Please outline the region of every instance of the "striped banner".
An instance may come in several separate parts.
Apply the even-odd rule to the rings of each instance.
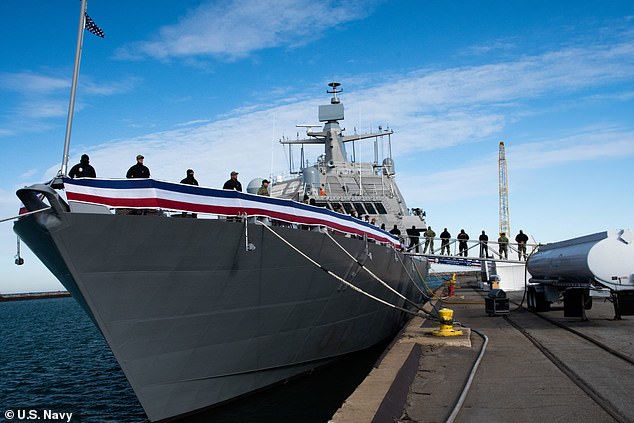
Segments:
[[[108,179],[86,178],[75,179],[63,178],[68,201],[103,205],[112,208],[157,209],[195,213],[202,213],[225,216],[234,216],[241,215],[266,217],[290,223],[314,226],[324,226],[337,231],[360,236],[365,235],[369,238],[381,242],[388,243],[400,248],[398,239],[370,223],[326,209],[290,200],[262,196],[230,190],[223,190],[148,179]]]

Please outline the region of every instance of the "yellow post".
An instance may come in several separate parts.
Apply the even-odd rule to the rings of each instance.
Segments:
[[[463,334],[461,330],[455,330],[453,327],[453,310],[446,308],[442,308],[438,311],[440,318],[440,328],[432,332],[432,335],[437,336],[457,336]]]

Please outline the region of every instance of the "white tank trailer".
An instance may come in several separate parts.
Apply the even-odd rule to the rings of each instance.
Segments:
[[[531,276],[527,294],[528,308],[537,311],[549,311],[551,303],[564,300],[564,316],[585,318],[585,310],[590,309],[592,305],[592,294],[600,295],[609,292],[609,298],[614,303],[615,319],[620,319],[622,315],[634,315],[634,232],[629,229],[608,231],[539,246],[538,250],[527,260],[527,269]]]

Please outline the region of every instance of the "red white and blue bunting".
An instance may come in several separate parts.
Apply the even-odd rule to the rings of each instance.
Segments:
[[[201,213],[224,216],[235,216],[240,215],[266,217],[290,223],[314,226],[323,226],[338,231],[355,235],[366,236],[371,239],[400,247],[399,241],[389,233],[367,222],[323,208],[285,199],[262,196],[230,190],[215,189],[148,179],[108,179],[86,178],[75,179],[63,178],[68,201],[102,205],[112,208],[157,209],[195,213]]]

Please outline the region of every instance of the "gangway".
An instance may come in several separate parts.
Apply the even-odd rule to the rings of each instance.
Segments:
[[[458,251],[458,244],[460,240],[456,238],[452,238],[448,239],[448,244],[451,254],[438,254],[441,250],[440,246],[443,240],[440,238],[433,238],[433,249],[430,242],[428,246],[431,248],[426,248],[426,239],[421,237],[417,237],[423,240],[412,246],[406,248],[406,253],[409,254],[431,258],[446,259],[450,258],[453,259],[501,262],[521,264],[525,264],[527,260],[519,260],[520,256],[526,258],[532,255],[537,248],[539,244],[525,244],[526,252],[519,253],[521,249],[519,244],[514,242],[508,242],[507,245],[508,256],[514,255],[518,255],[518,260],[503,258],[500,249],[500,243],[496,241],[488,241],[486,244],[477,240],[469,240],[465,241],[468,255],[460,255]],[[475,248],[479,255],[473,255],[472,252]],[[402,242],[404,247],[408,245],[403,238]],[[411,238],[411,236],[407,236],[404,238]],[[431,252],[426,252],[431,249]]]
[[[450,254],[437,254],[442,250],[438,248],[431,248],[431,241],[428,245],[429,249],[425,249],[426,239],[406,249],[405,254],[413,256],[424,257],[431,263],[461,267],[467,270],[473,271],[477,269],[481,272],[481,282],[490,283],[498,280],[502,288],[508,291],[520,291],[525,289],[526,282],[531,276],[526,269],[526,260],[507,259],[500,255],[499,243],[495,241],[488,241],[486,245],[478,240],[470,240],[464,241],[467,245],[466,251],[468,255]],[[526,256],[523,249],[520,249],[518,244],[509,242],[507,246],[508,254],[520,257],[530,257],[537,248],[538,244],[526,244]],[[457,252],[460,239],[452,238],[447,241],[449,251]],[[442,240],[434,237],[434,247],[441,245]],[[420,252],[415,252],[417,247]],[[404,246],[410,244],[404,242]],[[428,253],[431,249],[434,253]]]

